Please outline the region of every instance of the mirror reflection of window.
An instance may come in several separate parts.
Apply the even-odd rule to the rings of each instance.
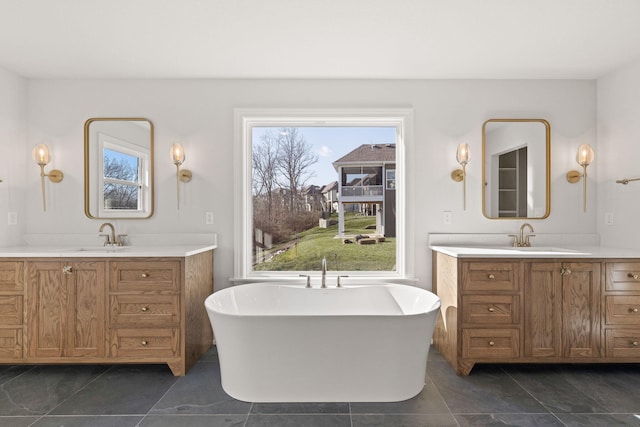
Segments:
[[[140,207],[140,192],[142,185],[141,167],[140,166],[143,160],[142,156],[133,155],[114,149],[105,148],[103,152],[103,172],[104,188],[103,192],[105,209],[129,209],[138,210]]]
[[[108,134],[99,132],[98,137],[101,159],[100,164],[102,169],[96,186],[102,190],[102,196],[99,200],[99,211],[101,215],[113,213],[129,213],[143,211],[148,202],[149,192],[145,189],[148,188],[146,174],[149,161],[149,150],[133,142],[114,137]]]

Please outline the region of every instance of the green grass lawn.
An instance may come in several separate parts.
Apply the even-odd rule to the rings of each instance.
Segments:
[[[334,237],[338,234],[338,226],[334,225],[327,228],[315,227],[300,234],[295,241],[288,242],[272,249],[271,253],[283,248],[290,247],[286,251],[275,256],[268,261],[254,266],[254,270],[259,271],[320,271],[322,258],[327,257],[328,270],[353,271],[391,271],[395,269],[396,238],[386,238],[385,242],[368,245],[362,245],[354,243],[344,244],[342,239]],[[345,235],[367,235],[375,231],[365,227],[375,224],[375,218],[350,215],[345,218]]]

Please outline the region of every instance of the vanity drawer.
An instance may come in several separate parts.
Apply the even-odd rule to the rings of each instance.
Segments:
[[[172,290],[176,291],[179,289],[180,275],[180,262],[167,260],[165,261],[136,261],[110,262],[111,270],[110,291],[115,292],[144,291],[145,292],[152,290]]]
[[[23,330],[20,328],[15,328],[13,329],[0,329],[0,360],[7,359],[21,359],[23,355],[22,349],[23,345],[22,346]]]
[[[519,296],[515,295],[466,295],[462,297],[462,318],[464,323],[475,324],[519,324]]]
[[[640,357],[640,328],[628,329],[614,328],[616,329],[607,329],[605,333],[605,351],[607,357],[629,357],[636,358]]]
[[[179,328],[138,328],[134,329],[120,328],[114,328],[111,333],[111,356],[116,357],[169,357],[179,355]]]
[[[178,324],[180,320],[180,299],[178,295],[125,295],[117,294],[110,297],[110,321],[111,325],[126,325],[124,324],[151,326],[166,326],[170,327]]]
[[[606,324],[613,325],[636,325],[640,326],[640,296],[615,296],[609,295],[605,297]]]
[[[640,292],[640,263],[634,262],[625,263],[621,262],[617,262],[615,263],[606,263],[606,291],[631,291]]]
[[[462,334],[462,354],[463,358],[474,358],[479,359],[486,358],[490,359],[501,358],[514,358],[519,357],[520,342],[518,329],[463,329]]]
[[[0,264],[0,292],[22,292],[24,289],[24,262],[2,261]]]
[[[4,296],[0,296],[0,325],[23,325],[23,297],[20,295],[6,295]]]
[[[506,262],[464,262],[462,270],[462,287],[463,291],[518,291],[518,263]]]

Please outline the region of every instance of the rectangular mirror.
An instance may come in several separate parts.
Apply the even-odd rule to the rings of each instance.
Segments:
[[[483,215],[491,219],[544,219],[550,214],[550,124],[544,119],[491,119],[484,122],[482,135],[483,177]]]
[[[149,120],[142,118],[91,118],[85,122],[84,142],[85,152],[85,214],[90,218],[106,218],[139,219],[152,217],[153,212],[153,180],[154,174],[153,161],[153,150],[154,138],[153,125]]]

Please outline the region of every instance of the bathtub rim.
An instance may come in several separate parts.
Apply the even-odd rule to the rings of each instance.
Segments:
[[[219,316],[232,317],[259,318],[264,317],[273,318],[289,318],[293,319],[298,318],[327,317],[337,318],[341,317],[346,318],[403,318],[423,316],[441,309],[441,300],[438,295],[429,290],[415,286],[397,283],[363,284],[352,284],[344,285],[340,288],[332,286],[326,288],[314,287],[309,289],[310,292],[325,291],[334,291],[338,292],[344,289],[353,289],[371,287],[406,287],[421,291],[427,292],[435,297],[434,303],[426,310],[415,313],[406,313],[398,302],[403,313],[393,314],[330,314],[268,314],[234,313],[222,312],[216,309],[210,302],[218,292],[233,292],[234,289],[241,287],[277,286],[281,287],[301,289],[306,289],[305,285],[300,283],[252,282],[239,285],[234,285],[214,292],[206,297],[204,303],[206,310],[210,311]]]

